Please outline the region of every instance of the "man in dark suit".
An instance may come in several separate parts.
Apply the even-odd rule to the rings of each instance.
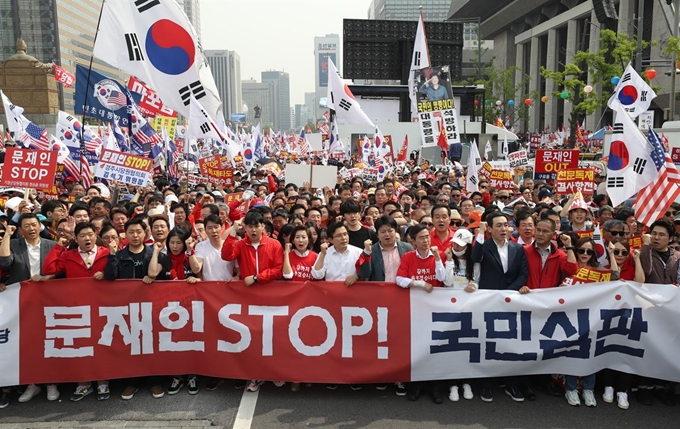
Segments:
[[[370,281],[391,282],[396,282],[396,274],[401,257],[407,252],[413,250],[410,244],[397,240],[397,234],[398,226],[395,220],[389,216],[381,216],[375,223],[376,232],[378,236],[379,242],[372,245],[371,252],[371,260],[365,262],[360,266],[358,274],[360,278],[366,279]]]
[[[7,284],[11,284],[29,280],[42,281],[54,278],[54,276],[47,276],[42,274],[42,267],[46,257],[56,242],[40,237],[41,225],[37,215],[30,213],[20,215],[18,223],[21,239],[9,239],[15,232],[16,226],[8,225],[0,247],[0,268],[10,273]],[[41,387],[31,384],[19,398],[19,402],[27,402],[41,391]],[[59,394],[56,385],[47,385],[48,400],[53,401],[59,398]],[[0,407],[9,403],[10,388],[4,387],[0,393]]]
[[[479,289],[512,290],[527,294],[530,290],[526,285],[528,278],[528,263],[523,246],[508,240],[510,232],[507,219],[501,212],[492,212],[486,216],[486,222],[481,222],[475,245],[472,250],[471,259],[475,262],[481,264],[479,284]],[[505,377],[505,392],[515,401],[520,402],[524,401],[524,397],[518,387],[517,379],[513,377]],[[491,389],[491,379],[483,379],[482,384],[481,399],[486,402],[490,402],[494,399]],[[484,241],[487,224],[490,228],[491,238]]]

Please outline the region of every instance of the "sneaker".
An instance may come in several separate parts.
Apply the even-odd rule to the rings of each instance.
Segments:
[[[10,396],[11,392],[0,391],[0,409],[4,408],[8,406],[10,402]]]
[[[248,385],[247,388],[248,391],[254,392],[258,391],[260,387],[263,383],[263,381],[257,380],[251,380]]]
[[[350,384],[349,387],[350,385],[351,390],[355,391],[362,390],[363,386],[361,385]]]
[[[300,383],[292,383],[291,386],[291,392],[297,392],[299,391],[301,386]]]
[[[597,404],[593,390],[583,390],[583,394],[582,394],[584,402],[587,407],[595,407]]]
[[[30,401],[31,399],[42,391],[41,387],[38,386],[34,384],[30,384],[21,396],[19,397],[18,402],[23,403]]]
[[[162,398],[164,396],[165,392],[163,388],[157,385],[151,388],[151,390],[153,398],[158,399]]]
[[[233,382],[234,388],[237,390],[245,389],[247,385],[247,380],[239,379],[234,379]]]
[[[194,377],[190,377],[187,382],[188,392],[188,393],[192,395],[196,395],[199,391],[197,384],[197,380],[195,376]]]
[[[182,379],[174,376],[170,386],[167,391],[168,395],[174,395],[178,393],[182,388],[184,385],[184,383]]]
[[[338,386],[337,384],[327,384],[326,387],[329,390],[336,390]]]
[[[449,400],[453,402],[458,402],[460,398],[459,395],[459,390],[458,386],[455,385],[450,387]]]
[[[404,384],[400,382],[398,382],[397,384],[396,382],[396,387],[395,392],[397,396],[406,396],[407,392],[407,390]]]
[[[278,388],[283,387],[286,383],[283,381],[274,381],[273,384]]]
[[[221,386],[223,384],[224,384],[225,380],[221,378],[213,378],[207,383],[206,388],[206,390],[211,391],[215,390]],[[236,385],[236,380],[234,382]]]
[[[60,393],[58,389],[56,384],[50,384],[46,386],[47,392],[47,397],[48,401],[54,401],[60,398]]]
[[[109,385],[107,384],[102,384],[98,386],[97,391],[97,400],[100,401],[107,400],[110,398],[110,394]]]
[[[376,384],[375,387],[375,389],[379,391],[383,391],[386,390],[387,386],[386,384]]]
[[[629,408],[628,396],[627,393],[623,392],[618,392],[617,395],[617,403],[618,407],[625,410]]]
[[[614,391],[613,387],[609,386],[606,386],[602,397],[604,402],[607,403],[613,403],[614,397]]]
[[[480,397],[482,401],[487,402],[492,402],[494,398],[493,399],[493,394],[490,387],[483,387],[480,393]]]
[[[89,385],[78,385],[74,393],[71,395],[70,400],[75,402],[79,401],[89,394],[93,393],[93,389],[91,384],[87,384]]]
[[[576,406],[580,406],[580,399],[577,391],[575,390],[567,390],[565,393],[565,397],[569,405],[576,407]]]
[[[474,397],[470,384],[466,383],[464,384],[463,385],[463,395],[464,399],[468,400],[472,400]]]
[[[136,393],[138,392],[138,388],[137,388],[133,386],[127,386],[121,395],[121,399],[125,400],[129,400],[133,398]]]
[[[518,402],[524,402],[524,397],[520,390],[515,386],[506,386],[505,389],[505,393],[509,396],[510,396],[513,401]]]

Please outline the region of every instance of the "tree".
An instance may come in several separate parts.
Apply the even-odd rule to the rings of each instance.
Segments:
[[[629,39],[628,35],[622,33],[618,34],[612,30],[602,29],[600,37],[600,47],[598,51],[594,52],[580,50],[574,54],[573,61],[566,65],[559,71],[541,68],[541,75],[546,79],[554,80],[556,90],[550,95],[561,98],[566,91],[567,96],[565,100],[570,100],[573,106],[569,122],[571,131],[568,144],[572,149],[576,144],[575,138],[576,126],[585,115],[594,113],[598,108],[605,108],[615,86],[611,81],[614,76],[620,76],[628,63],[635,57],[637,50],[637,43],[636,38]],[[594,91],[587,93],[583,90],[587,86],[588,75],[590,75],[590,86],[601,89],[601,93]],[[650,44],[643,42],[643,49]]]

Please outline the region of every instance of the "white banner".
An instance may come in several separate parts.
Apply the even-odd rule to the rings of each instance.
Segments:
[[[672,285],[652,285],[618,281],[539,290],[522,295],[514,291],[479,290],[472,293],[436,287],[430,295],[420,290],[411,290],[411,381],[541,374],[589,375],[607,367],[628,373],[671,381],[680,381],[680,332],[677,325],[680,318],[680,290]]]

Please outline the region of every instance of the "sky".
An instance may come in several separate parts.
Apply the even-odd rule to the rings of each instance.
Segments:
[[[223,49],[235,51],[239,54],[241,61],[241,80],[254,79],[261,82],[261,71],[276,70],[288,72],[290,77],[290,105],[304,104],[304,92],[314,92],[315,82],[314,37],[329,34],[338,34],[342,40],[343,18],[366,19],[371,0],[344,0],[336,1],[314,0],[200,0],[202,44],[204,49]]]

